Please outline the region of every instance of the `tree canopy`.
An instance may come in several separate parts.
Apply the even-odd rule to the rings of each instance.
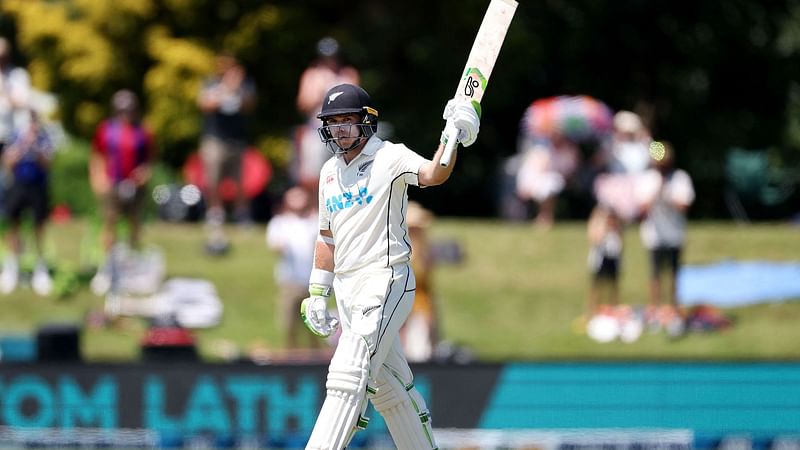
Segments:
[[[361,70],[362,82],[381,112],[381,120],[392,123],[396,138],[422,154],[432,154],[442,128],[441,109],[451,96],[488,2],[484,0],[402,1],[377,0],[349,3],[241,0],[6,0],[0,3],[0,34],[8,35],[17,47],[19,60],[28,66],[35,86],[58,95],[60,119],[72,134],[86,137],[106,113],[111,92],[124,87],[141,93],[148,123],[157,131],[164,160],[177,168],[196,145],[201,119],[194,100],[201,83],[212,69],[214,53],[224,49],[237,55],[254,76],[261,97],[252,130],[253,142],[269,156],[277,168],[285,167],[291,155],[291,130],[302,121],[294,103],[300,73],[315,56],[315,43],[325,35],[338,39],[345,57]],[[678,151],[678,163],[693,174],[700,195],[693,214],[720,216],[725,158],[730,148],[769,149],[772,163],[783,168],[800,167],[800,89],[797,60],[800,49],[800,1],[729,0],[688,3],[640,0],[579,2],[547,0],[539,2],[521,2],[492,76],[484,101],[480,139],[474,146],[461,151],[456,173],[445,186],[415,194],[440,214],[494,215],[498,167],[503,158],[515,153],[520,116],[533,99],[562,94],[586,94],[602,100],[614,109],[632,109],[646,118],[656,138],[670,140]]]

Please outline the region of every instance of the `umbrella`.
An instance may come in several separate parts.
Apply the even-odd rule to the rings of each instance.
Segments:
[[[247,148],[242,155],[242,164],[241,173],[243,189],[247,198],[254,198],[263,191],[271,179],[272,173],[272,168],[268,160],[256,148]],[[186,182],[197,185],[202,190],[207,189],[203,163],[198,153],[193,153],[187,159],[183,168],[183,174]],[[223,178],[218,188],[221,198],[226,201],[231,201],[235,198],[237,189],[235,181],[229,178]]]
[[[582,96],[558,96],[535,100],[525,111],[522,121],[522,132],[529,137],[549,138],[558,133],[576,142],[582,142],[592,139],[598,139],[607,135],[612,131],[613,121],[613,112],[606,104],[590,96],[580,95]]]

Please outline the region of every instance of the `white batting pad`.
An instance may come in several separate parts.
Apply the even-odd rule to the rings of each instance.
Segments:
[[[391,435],[398,450],[414,450],[437,449],[432,431],[430,416],[424,400],[413,384],[410,371],[406,374],[401,374],[384,365],[377,378],[377,394],[370,393],[370,397],[376,410],[383,416]],[[404,382],[401,377],[408,378]]]
[[[327,394],[306,448],[308,450],[343,450],[354,433],[360,415],[366,402],[366,389],[369,372],[369,350],[363,337],[350,332],[345,332],[340,337],[337,348],[331,360],[326,386]]]

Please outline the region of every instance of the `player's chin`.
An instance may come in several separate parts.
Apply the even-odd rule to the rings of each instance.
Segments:
[[[342,138],[337,141],[337,143],[340,149],[345,153],[352,150],[350,147],[357,143],[358,138]],[[351,149],[345,151],[344,149]]]

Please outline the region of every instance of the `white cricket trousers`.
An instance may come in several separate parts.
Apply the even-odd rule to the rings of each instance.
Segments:
[[[333,282],[338,312],[343,332],[349,330],[365,338],[370,352],[370,378],[374,380],[391,353],[391,363],[408,366],[399,341],[399,330],[411,312],[415,296],[416,280],[409,264],[401,264],[386,268],[366,269],[350,274],[338,274]]]
[[[399,330],[411,312],[416,289],[415,278],[409,264],[401,264],[386,268],[369,269],[350,274],[338,274],[333,282],[342,329],[342,333],[329,369],[326,397],[306,449],[321,450],[339,450],[346,445],[356,430],[367,425],[363,415],[369,398],[383,416],[399,450],[425,450],[436,449],[431,427],[430,416],[424,400],[413,384],[413,376],[399,341]]]

